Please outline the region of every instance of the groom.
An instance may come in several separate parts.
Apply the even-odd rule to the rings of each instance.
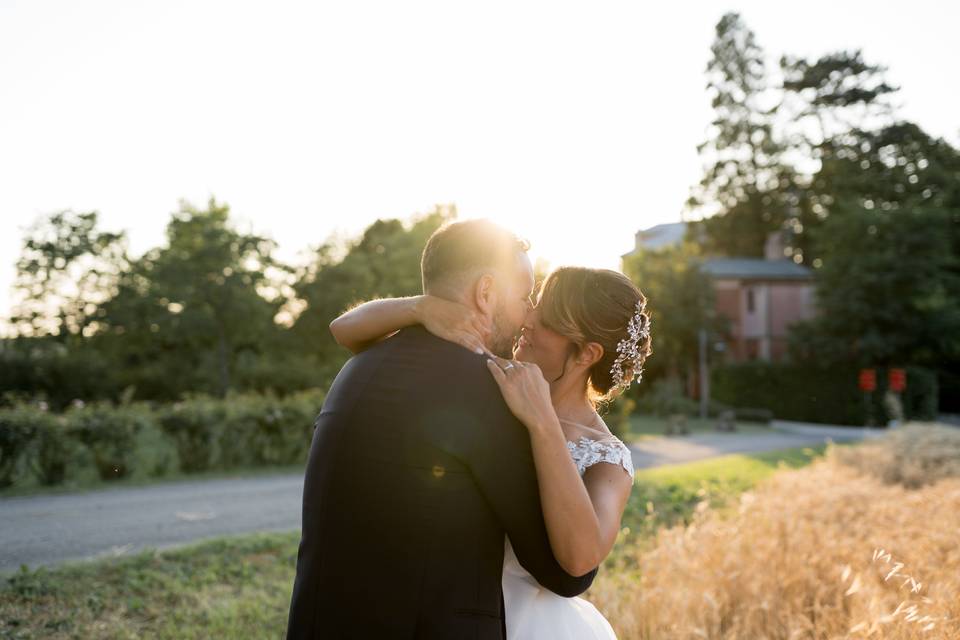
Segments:
[[[536,474],[527,431],[508,410],[482,356],[435,337],[417,324],[353,357],[337,375],[317,419],[305,475],[301,538],[287,632],[287,639],[451,638],[502,639],[505,633],[501,583],[505,533],[522,565],[545,587],[568,598],[584,592],[591,584],[597,569],[579,578],[564,573],[551,552],[541,510]],[[486,219],[450,223],[433,234],[423,251],[421,268],[424,292],[469,305],[492,319],[493,333],[486,347],[506,358],[527,314],[534,281],[526,244]]]

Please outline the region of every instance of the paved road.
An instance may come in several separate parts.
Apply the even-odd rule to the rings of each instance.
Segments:
[[[256,478],[175,482],[139,488],[120,488],[68,495],[0,498],[0,572],[14,571],[22,564],[34,567],[82,559],[133,554],[146,548],[164,548],[216,536],[256,532],[299,529],[302,491],[302,474],[262,476]],[[635,466],[640,468],[698,460],[732,453],[765,451],[821,444],[828,436],[836,440],[860,437],[856,432],[802,431],[792,433],[701,434],[677,438],[660,438],[645,440],[631,445]]]

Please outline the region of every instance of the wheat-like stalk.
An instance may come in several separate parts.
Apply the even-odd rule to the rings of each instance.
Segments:
[[[910,474],[899,484],[891,483],[884,466],[865,474],[859,462],[849,463],[832,451],[828,458],[798,471],[783,470],[752,492],[743,495],[735,508],[700,513],[690,526],[660,531],[653,543],[637,544],[620,556],[618,570],[602,572],[588,596],[608,617],[622,640],[678,638],[745,639],[922,638],[932,640],[960,638],[960,478],[949,475],[936,461],[953,466],[954,460],[942,457],[943,447],[956,445],[960,453],[960,430],[931,433],[937,447],[911,441]],[[879,448],[904,445],[899,437],[871,447],[864,455],[898,458]],[[913,431],[913,438],[923,439],[926,433]]]

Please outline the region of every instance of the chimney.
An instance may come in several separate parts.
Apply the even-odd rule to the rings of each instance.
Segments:
[[[779,230],[768,234],[764,247],[764,257],[768,260],[782,260],[785,258],[782,238],[782,234]]]

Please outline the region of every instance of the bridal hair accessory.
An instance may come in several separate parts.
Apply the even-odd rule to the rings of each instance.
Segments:
[[[612,375],[614,387],[625,389],[629,387],[635,374],[638,382],[641,378],[642,370],[639,366],[639,343],[650,336],[650,318],[644,314],[645,306],[645,299],[637,301],[636,310],[627,327],[628,336],[619,342],[616,350],[618,355],[610,371]],[[630,377],[624,378],[624,366],[633,371]]]

